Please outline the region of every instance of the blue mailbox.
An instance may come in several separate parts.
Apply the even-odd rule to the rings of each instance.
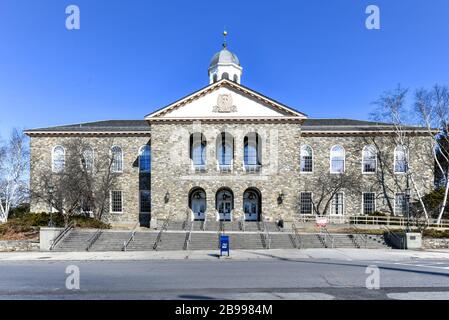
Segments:
[[[230,253],[229,248],[229,236],[223,235],[221,235],[220,238],[220,256],[223,256],[223,253],[226,252],[227,252],[228,257]]]

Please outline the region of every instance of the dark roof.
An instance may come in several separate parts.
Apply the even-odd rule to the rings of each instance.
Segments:
[[[150,129],[148,122],[144,120],[104,120],[106,121],[101,121],[85,123],[65,125],[27,130],[25,131],[30,133],[37,132],[100,132],[115,131],[119,132],[136,131],[149,131]]]
[[[361,120],[345,119],[306,119],[302,126],[302,131],[312,131],[317,132],[324,131],[390,131],[395,129],[394,124],[388,123],[368,121]],[[402,128],[406,130],[421,131],[427,131],[427,128],[412,126],[406,126]]]
[[[150,127],[147,121],[143,120],[108,120],[104,121],[100,121],[87,123],[75,124],[51,127],[26,130],[27,133],[46,132],[117,132],[121,132],[150,131]],[[306,119],[302,126],[302,130],[307,132],[334,131],[389,131],[394,130],[393,124],[358,120],[346,119]],[[422,127],[406,126],[405,130],[426,131],[427,129]]]

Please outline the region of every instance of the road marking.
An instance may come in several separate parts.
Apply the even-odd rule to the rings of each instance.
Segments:
[[[391,293],[387,294],[388,298],[392,299],[401,300],[449,300],[449,292],[408,292],[404,293]]]
[[[336,298],[331,295],[323,293],[311,292],[265,292],[251,292],[247,293],[243,293],[227,294],[222,298],[226,299],[245,300],[333,300]]]
[[[432,268],[438,269],[449,270],[449,264],[447,263],[424,263],[418,263],[420,264],[414,263],[402,263],[398,262],[393,264],[398,265],[399,265],[415,267]]]

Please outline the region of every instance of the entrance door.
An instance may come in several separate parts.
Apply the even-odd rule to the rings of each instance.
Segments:
[[[252,190],[247,190],[244,194],[243,204],[245,217],[245,221],[257,221],[259,220],[260,210],[260,198],[257,192],[256,192]]]
[[[192,194],[191,199],[191,209],[193,213],[193,216],[194,220],[204,220],[205,218],[206,204],[206,197],[205,192],[201,190],[197,190]]]
[[[222,221],[231,221],[232,217],[233,203],[233,196],[231,192],[227,190],[221,190],[217,195],[217,208],[219,216],[219,220]]]

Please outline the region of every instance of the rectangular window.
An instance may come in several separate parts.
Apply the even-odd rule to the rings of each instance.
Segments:
[[[302,192],[300,195],[300,213],[303,214],[311,214],[313,213],[312,194],[313,193],[307,192]]]
[[[110,197],[111,211],[113,213],[122,213],[123,211],[123,203],[122,191],[111,191]]]
[[[376,160],[375,158],[373,159],[364,159],[363,162],[363,173],[375,173],[376,171]]]
[[[406,197],[404,193],[396,193],[395,198],[395,214],[401,216],[405,216],[407,208]]]
[[[332,158],[331,163],[331,173],[344,173],[345,169],[345,160],[341,158]]]
[[[373,193],[363,193],[363,214],[369,215],[374,213],[376,209],[375,206],[375,194]]]
[[[302,156],[301,159],[301,172],[311,172],[313,171],[312,156],[308,156]]]
[[[331,214],[334,215],[341,215],[345,212],[343,212],[344,208],[344,194],[340,192],[341,193],[337,193],[333,196],[331,204]]]
[[[151,211],[151,192],[146,190],[142,190],[141,192],[140,190],[140,213],[150,213]]]

